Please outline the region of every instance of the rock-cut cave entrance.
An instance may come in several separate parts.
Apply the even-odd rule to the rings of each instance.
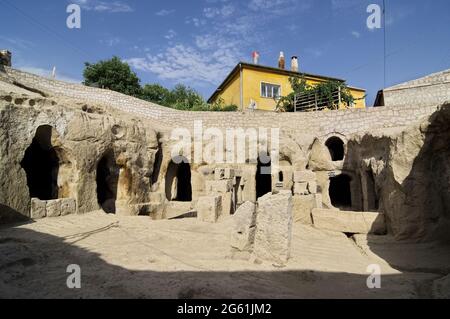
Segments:
[[[256,195],[258,199],[268,193],[272,192],[272,180],[271,159],[267,154],[263,154],[258,158],[258,162],[256,176]]]
[[[345,152],[344,147],[344,142],[338,137],[335,136],[328,139],[325,144],[327,147],[330,153],[332,161],[343,161]]]
[[[31,144],[26,151],[21,164],[26,173],[28,186],[30,195],[33,198],[38,198],[41,200],[52,200],[58,198],[58,183],[59,161],[57,153],[52,145],[52,127],[47,125],[39,127],[36,132]]]
[[[352,206],[351,185],[351,178],[347,175],[343,174],[338,176],[330,178],[329,197],[330,195],[331,202],[334,207],[345,210],[351,210]]]
[[[116,163],[116,162],[113,150],[108,150],[103,156],[100,160],[97,167],[97,174],[96,178],[97,186],[97,199],[99,204],[106,213],[111,214],[116,213],[116,205],[118,185],[119,178],[120,172],[120,167]]]
[[[165,182],[165,188],[167,200],[172,201],[188,202],[192,201],[191,169],[190,165],[185,157],[178,157],[170,162],[167,170]]]

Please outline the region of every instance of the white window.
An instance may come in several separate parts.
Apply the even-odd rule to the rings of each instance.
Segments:
[[[279,98],[281,95],[281,86],[262,82],[261,85],[261,97],[268,98]]]

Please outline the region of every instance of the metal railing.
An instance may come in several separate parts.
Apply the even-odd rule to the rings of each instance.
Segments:
[[[340,89],[335,92],[329,97],[318,96],[318,93],[308,93],[298,94],[294,96],[294,112],[303,112],[318,111],[326,109],[340,109],[342,105],[341,98],[341,93]]]

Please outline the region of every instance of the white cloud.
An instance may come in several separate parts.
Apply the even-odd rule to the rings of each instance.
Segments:
[[[175,11],[176,10],[171,10],[163,9],[155,13],[157,16],[161,16],[162,17],[170,15],[174,13]]]
[[[310,55],[315,56],[313,57],[317,58],[321,57],[324,53],[324,51],[322,49],[318,48],[309,48],[305,49],[305,52]]]
[[[333,11],[334,10],[347,10],[358,7],[359,6],[365,4],[360,0],[332,0],[331,2]]]
[[[409,6],[403,5],[405,6],[399,6],[396,11],[387,10],[386,13],[386,25],[389,26],[394,25],[392,24],[400,22],[404,20],[405,20],[415,13],[415,9],[413,6]]]
[[[131,66],[140,71],[152,73],[162,80],[168,80],[177,83],[204,85],[218,85],[233,68],[240,61],[246,58],[250,59],[250,52],[259,49],[277,37],[277,28],[267,27],[272,23],[279,26],[280,18],[290,14],[297,17],[299,13],[310,8],[313,3],[312,0],[303,0],[299,3],[295,0],[276,0],[270,1],[256,0],[252,1],[253,9],[249,10],[249,3],[239,2],[231,3],[226,0],[207,0],[208,4],[200,11],[198,16],[186,17],[185,23],[196,26],[190,37],[180,37],[174,38],[168,34],[170,38],[167,47],[143,56],[135,56],[126,60]],[[281,5],[275,9],[274,3]]]
[[[128,12],[132,12],[135,10],[131,6],[124,2],[120,1],[110,1],[90,0],[71,0],[71,2],[75,3],[81,6],[84,10],[102,12],[121,13]]]
[[[361,33],[357,31],[352,31],[351,33],[353,37],[358,38],[362,37],[361,36]]]
[[[166,80],[172,80],[178,82],[185,82],[201,84],[216,84],[222,80],[236,63],[236,58],[234,50],[230,48],[218,48],[215,50],[203,50],[196,47],[179,44],[172,47],[167,48],[165,52],[155,55],[148,55],[144,58],[134,58],[126,60],[130,65],[139,70],[154,73],[161,79]]]
[[[299,30],[299,26],[295,24],[291,24],[287,26],[286,25],[286,29],[293,33],[298,31]]]
[[[108,39],[100,40],[100,42],[102,45],[106,45],[110,47],[115,46],[121,43],[121,39],[117,37],[113,37]]]
[[[7,50],[7,46],[13,46],[14,48],[27,49],[28,49],[34,46],[34,43],[27,40],[22,39],[18,38],[12,38],[1,36],[0,37],[0,45],[4,45]],[[4,42],[9,43],[6,45],[2,44],[2,42]]]
[[[310,0],[304,0],[300,1],[294,0],[251,0],[248,6],[251,10],[256,11],[266,11],[270,13],[270,14],[279,15],[291,13],[295,10],[296,12],[305,11],[311,8],[314,3]]]
[[[50,78],[52,74],[52,70],[49,70],[41,68],[30,66],[20,66],[22,67],[18,67],[19,70],[30,73],[40,76]],[[56,75],[56,79],[62,81],[72,83],[80,83],[83,81],[62,74],[60,75],[57,69]]]
[[[174,30],[170,29],[164,37],[169,40],[173,39],[177,34]]]
[[[284,0],[252,0],[251,2],[250,0],[249,7],[253,10],[265,10],[282,5],[284,5],[286,1]]]
[[[224,5],[223,7],[219,8],[215,8],[207,7],[209,8],[204,8],[203,12],[205,17],[209,19],[215,18],[217,17],[222,18],[226,18],[233,14],[236,8],[232,5]]]
[[[195,26],[196,27],[200,27],[206,25],[207,21],[204,19],[194,18],[188,17],[187,19],[186,17],[185,23],[189,25],[191,24]]]

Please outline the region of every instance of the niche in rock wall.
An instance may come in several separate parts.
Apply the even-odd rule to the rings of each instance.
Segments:
[[[158,149],[155,155],[155,159],[152,176],[151,179],[152,184],[154,184],[158,182],[158,179],[160,172],[163,159],[163,154],[162,145],[163,144],[159,143]]]
[[[362,174],[365,174],[365,179],[364,177],[365,182],[364,203],[364,210],[367,211],[378,211],[379,207],[379,201],[376,190],[375,185],[375,180],[372,172],[371,171],[367,171]]]
[[[169,163],[168,168],[166,173],[165,184],[165,191],[167,200],[171,201],[175,201],[188,202],[192,201],[191,169],[190,165],[188,161],[185,157],[179,157],[174,159]]]
[[[72,165],[65,151],[59,146],[54,146],[54,144],[59,144],[57,134],[51,126],[44,125],[37,128],[36,132],[31,144],[27,149],[21,164],[26,173],[30,197],[42,200],[50,200],[70,197],[70,185],[72,177]]]

